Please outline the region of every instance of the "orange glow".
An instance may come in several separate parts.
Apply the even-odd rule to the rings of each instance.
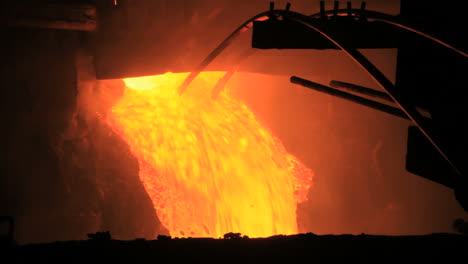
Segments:
[[[281,142],[265,127],[260,124],[246,105],[230,96],[227,90],[222,92],[216,100],[211,99],[211,91],[218,79],[222,77],[223,72],[202,72],[182,96],[178,94],[177,88],[189,73],[167,73],[162,75],[124,79],[127,88],[123,96],[112,108],[108,117],[108,123],[129,145],[134,155],[138,158],[140,166],[140,178],[152,200],[159,218],[173,237],[220,237],[229,232],[238,232],[251,237],[263,237],[279,234],[297,234],[296,211],[297,203],[305,200],[314,174],[297,159],[286,151]]]

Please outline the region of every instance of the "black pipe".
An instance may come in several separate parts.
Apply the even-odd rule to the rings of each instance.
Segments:
[[[334,1],[334,4],[333,15],[335,18],[338,14],[339,6],[339,1]]]
[[[408,116],[404,112],[398,108],[394,107],[384,104],[365,98],[352,94],[345,92],[317,83],[295,76],[290,77],[290,82],[296,84],[321,92],[337,97],[377,110],[383,112],[402,118],[409,120]]]
[[[365,57],[358,50],[346,48],[329,35],[314,26],[310,18],[329,12],[322,12],[308,16],[296,12],[283,10],[272,10],[277,15],[281,15],[287,17],[307,26],[321,34],[341,49],[359,65],[367,71],[371,76],[392,98],[398,106],[402,108],[407,115],[416,125],[437,150],[448,162],[454,170],[457,175],[461,177],[461,172],[453,162],[449,158],[446,153],[434,139],[429,130],[427,119],[422,116],[417,110],[415,106],[413,106],[404,100],[400,93],[386,77]],[[271,15],[270,10],[259,14],[246,21],[233,32],[210,53],[201,63],[196,70],[190,73],[179,88],[179,94],[182,94],[187,87],[198,74],[227,47],[230,45],[233,40],[243,32],[251,28],[252,22],[265,16]],[[372,16],[373,19],[397,26],[425,37],[442,45],[460,54],[465,57],[468,57],[467,53],[448,44],[434,37],[395,21],[395,16],[390,15],[374,11],[365,10],[365,16]],[[355,15],[359,15],[363,10],[351,10]],[[338,10],[339,13],[343,12],[348,13],[349,10]],[[360,8],[365,9],[365,1]]]
[[[182,94],[185,90],[201,71],[209,64],[223,51],[231,44],[233,40],[239,36],[243,32],[251,28],[252,22],[260,18],[267,16],[271,16],[271,10],[259,14],[247,20],[236,29],[225,39],[200,63],[196,69],[189,74],[179,88],[179,94]],[[452,46],[436,38],[415,29],[394,21],[395,16],[375,11],[365,10],[366,15],[376,20],[396,26],[415,33],[427,38],[455,51],[465,57],[468,57],[468,54],[463,51]],[[327,18],[326,15],[335,11],[324,11],[324,2],[320,1],[320,13],[310,15],[311,18],[319,16],[323,18]],[[278,15],[303,15],[292,11],[280,10],[273,10],[274,13]],[[361,9],[351,9],[352,13],[356,15],[361,13]],[[345,14],[350,11],[347,9],[339,9],[338,12],[340,14],[344,12]],[[361,8],[365,6],[365,2],[363,2]]]
[[[348,14],[347,14],[350,18],[352,15],[352,4],[349,0],[347,3]]]
[[[246,31],[251,28],[252,22],[260,18],[271,15],[271,11],[266,11],[255,16],[247,20],[237,28],[225,39],[209,54],[205,58],[197,67],[197,68],[188,75],[178,89],[179,94],[183,94],[184,92],[194,79],[223,51],[242,33]],[[286,12],[291,12],[290,10]]]
[[[342,50],[347,55],[366,71],[388,94],[403,112],[407,115],[426,137],[441,155],[450,165],[453,170],[458,176],[463,177],[458,167],[447,154],[447,151],[444,147],[433,135],[434,132],[426,118],[421,115],[413,104],[407,100],[400,90],[396,89],[392,82],[373,64],[361,53],[357,49],[349,48],[343,45],[328,33],[318,28],[310,18],[301,14],[291,12],[287,17],[308,27],[319,33]]]
[[[366,3],[364,0],[361,4],[360,15],[359,19],[361,20],[365,20],[366,18],[365,13]]]
[[[320,16],[322,19],[326,19],[327,17],[325,13],[325,5],[324,1],[320,1]]]
[[[389,102],[394,103],[394,102],[390,96],[386,93],[385,92],[377,91],[373,89],[349,83],[333,80],[330,82],[330,86],[334,88],[343,89],[351,91],[356,92],[376,98],[385,100]]]
[[[365,2],[363,2],[360,9],[351,9],[351,13],[354,15],[361,16],[364,14],[365,18],[369,18],[374,21],[378,21],[395,26],[414,33],[431,40],[456,52],[465,57],[468,57],[468,54],[463,50],[455,47],[433,36],[418,30],[412,27],[403,24],[397,21],[398,17],[375,11],[362,9],[364,7],[365,9]],[[315,19],[316,18],[325,16],[332,15],[334,11],[325,11],[324,14],[318,13],[308,16]],[[350,10],[346,9],[339,9],[337,14],[348,14]]]

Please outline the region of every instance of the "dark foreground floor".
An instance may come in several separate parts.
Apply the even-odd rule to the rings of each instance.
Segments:
[[[346,263],[468,263],[468,236],[449,234],[434,234],[422,236],[406,236],[334,235],[317,236],[309,233],[291,236],[277,236],[268,238],[248,239],[209,239],[197,238],[181,239],[137,240],[128,241],[114,240],[103,241],[95,240],[58,242],[52,243],[2,247],[0,263],[131,263],[269,263],[323,263],[327,262]]]

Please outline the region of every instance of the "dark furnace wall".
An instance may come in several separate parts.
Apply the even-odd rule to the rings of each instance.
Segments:
[[[3,141],[0,176],[0,215],[12,215],[16,220],[15,240],[20,243],[41,242],[59,240],[86,239],[86,234],[101,231],[110,231],[114,238],[131,239],[138,237],[153,238],[162,232],[151,202],[138,178],[138,162],[130,153],[128,147],[105,123],[98,120],[99,115],[89,115],[87,96],[95,98],[97,107],[92,109],[104,115],[110,104],[97,101],[103,97],[112,100],[123,88],[106,93],[106,87],[94,81],[90,58],[79,52],[81,48],[80,33],[70,31],[9,28],[2,30],[1,55],[2,61],[0,73],[2,127],[0,137]]]

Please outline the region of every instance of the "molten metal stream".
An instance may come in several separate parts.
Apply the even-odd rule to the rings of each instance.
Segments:
[[[211,90],[219,79],[223,76],[223,72],[203,72],[181,97],[176,90],[189,73],[170,73],[154,76],[124,79],[127,88],[123,96],[112,108],[108,117],[108,123],[129,145],[134,155],[138,158],[140,166],[140,178],[153,202],[157,213],[162,223],[170,232],[171,236],[184,237],[220,237],[229,232],[238,232],[253,237],[263,237],[279,234],[293,234],[298,232],[296,218],[296,204],[305,200],[312,181],[313,172],[307,168],[295,157],[287,152],[280,141],[265,127],[261,125],[245,104],[229,96],[228,91],[222,92],[216,100],[211,99]]]

